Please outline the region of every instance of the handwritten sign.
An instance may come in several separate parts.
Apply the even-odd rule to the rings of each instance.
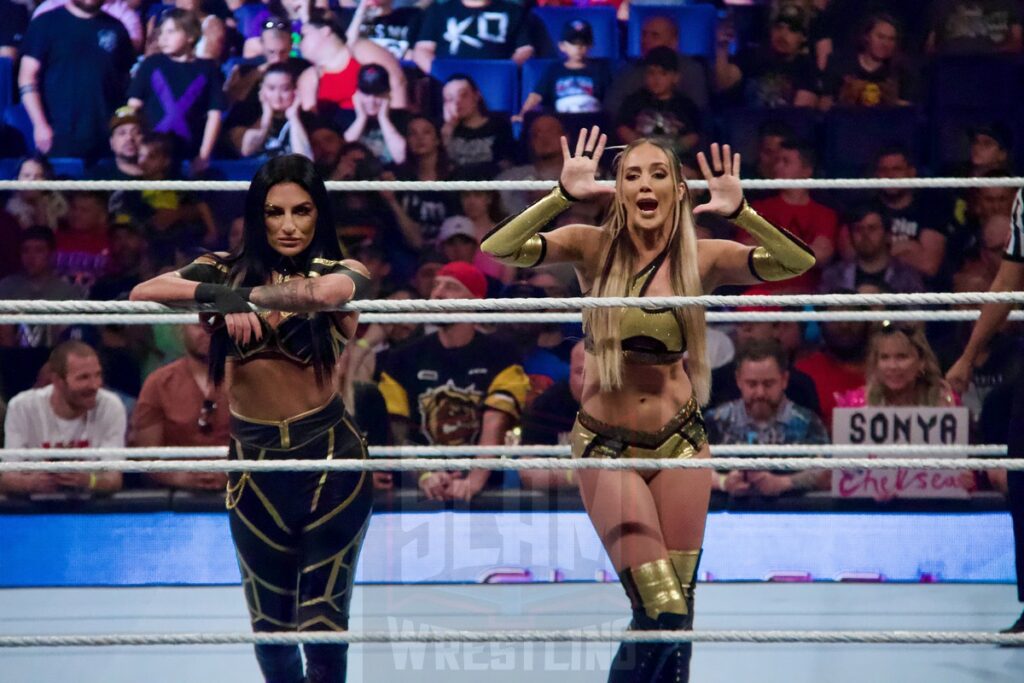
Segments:
[[[936,408],[916,407],[886,408],[882,407],[865,407],[861,408],[837,408],[833,413],[833,434],[835,444],[873,445],[912,444],[955,445],[968,443],[969,418],[968,409],[963,407]],[[840,498],[966,498],[968,494],[961,484],[959,470],[932,470],[899,468],[855,469],[833,471],[832,484],[833,496]],[[884,462],[886,455],[873,456]]]

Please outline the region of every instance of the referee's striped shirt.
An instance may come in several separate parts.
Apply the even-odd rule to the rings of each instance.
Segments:
[[[1018,190],[1013,205],[1011,213],[1011,230],[1004,253],[1004,259],[1019,262],[1024,262],[1024,198],[1022,195],[1023,190]]]

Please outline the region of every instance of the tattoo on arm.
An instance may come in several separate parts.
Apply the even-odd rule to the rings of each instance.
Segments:
[[[256,287],[251,294],[250,300],[255,304],[265,309],[293,312],[311,312],[320,310],[322,306],[319,302],[316,290],[316,280],[312,278],[301,278],[279,284]]]

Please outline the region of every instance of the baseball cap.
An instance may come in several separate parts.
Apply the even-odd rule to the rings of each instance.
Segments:
[[[978,136],[983,135],[991,138],[997,142],[1002,149],[1009,150],[1012,146],[1012,133],[1008,127],[1003,124],[998,122],[977,126],[969,128],[969,136],[972,141]]]
[[[577,19],[568,22],[564,25],[562,30],[561,41],[573,44],[593,45],[594,41],[592,26],[586,20]]]
[[[773,19],[772,24],[784,24],[793,31],[802,34],[807,34],[807,18],[803,8],[798,5],[792,3],[788,3],[781,6],[778,10]]]
[[[450,277],[458,281],[468,289],[473,298],[482,299],[486,297],[487,289],[487,280],[483,273],[474,265],[462,262],[450,262],[442,267],[437,273],[437,277]]]
[[[377,96],[387,94],[390,90],[390,83],[388,73],[384,67],[375,63],[363,64],[358,73],[357,87],[359,91],[365,94]]]
[[[476,242],[477,240],[475,227],[471,219],[465,216],[452,216],[445,219],[441,224],[436,241],[439,245],[456,236],[464,236]]]
[[[119,126],[132,123],[143,126],[143,120],[139,113],[133,108],[129,106],[122,106],[115,111],[108,123],[108,128],[111,133]]]

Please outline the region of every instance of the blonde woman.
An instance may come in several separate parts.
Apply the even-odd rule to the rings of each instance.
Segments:
[[[607,139],[598,128],[581,132],[573,155],[562,137],[564,164],[559,187],[529,208],[498,225],[480,247],[509,265],[531,267],[543,263],[572,262],[583,291],[594,296],[701,295],[723,285],[787,279],[813,267],[814,255],[805,244],[759,217],[744,200],[739,180],[740,158],[712,144],[710,161],[701,153],[698,161],[711,190],[709,202],[694,208],[674,153],[648,140],[638,140],[626,147],[618,159],[615,188],[599,185],[594,177]],[[586,354],[581,407],[571,440],[574,457],[710,457],[699,406],[707,401],[711,387],[702,307],[657,310],[602,308],[585,313]],[[620,577],[633,608],[632,629],[692,629],[693,595],[711,485],[709,470],[619,471],[580,471],[580,491],[590,517]],[[690,644],[623,644],[613,661],[609,681],[688,680]],[[615,195],[603,226],[569,225],[542,235],[537,233],[574,202]],[[752,247],[726,240],[697,240],[693,215],[711,212],[729,218],[756,238],[760,246]]]

